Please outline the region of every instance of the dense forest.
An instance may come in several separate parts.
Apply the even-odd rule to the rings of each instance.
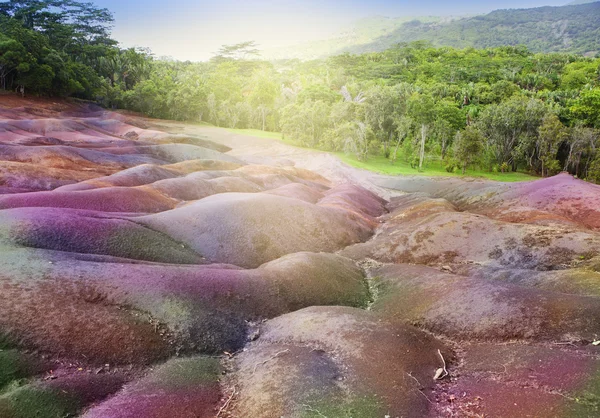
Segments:
[[[494,172],[524,171],[546,176],[563,170],[600,183],[600,59],[565,53],[531,53],[526,47],[466,48],[436,47],[424,41],[396,45],[384,51],[354,55],[348,54],[305,62],[294,60],[271,62],[261,60],[253,42],[224,46],[210,62],[193,63],[154,58],[148,50],[120,49],[110,37],[111,13],[87,3],[65,0],[0,2],[0,82],[3,89],[30,94],[77,97],[96,101],[106,107],[130,109],[155,117],[207,123],[229,128],[250,128],[280,132],[301,146],[351,153],[363,161],[374,155],[384,155],[392,164],[401,159],[418,170],[426,170],[429,164],[442,162],[448,172],[463,172],[472,167]]]

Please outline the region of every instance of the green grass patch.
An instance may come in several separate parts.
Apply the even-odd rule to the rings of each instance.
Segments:
[[[388,159],[383,156],[370,156],[367,161],[358,161],[354,156],[339,152],[333,154],[349,165],[354,167],[368,170],[383,174],[392,175],[409,175],[432,176],[457,177],[475,177],[484,178],[497,181],[510,182],[529,181],[538,179],[537,177],[521,172],[497,173],[471,169],[467,170],[465,175],[458,173],[450,173],[446,171],[441,161],[429,161],[420,173],[417,169],[412,168],[409,164],[399,159],[393,163]]]
[[[467,170],[466,174],[458,173],[450,173],[446,171],[443,162],[438,159],[427,162],[423,170],[419,171],[413,168],[406,162],[400,158],[394,163],[385,157],[380,155],[374,156],[370,156],[367,161],[359,161],[353,155],[349,155],[342,152],[329,152],[350,166],[375,172],[388,175],[461,177],[470,177],[483,178],[496,181],[509,182],[531,181],[539,178],[528,174],[520,172],[498,173],[472,169]],[[283,138],[282,133],[264,131],[253,129],[226,129],[229,131],[238,134],[253,137],[272,139],[280,141],[288,145],[300,148],[306,148],[299,145],[292,140],[287,138]]]
[[[192,358],[171,360],[158,368],[141,385],[173,390],[180,389],[187,389],[195,385],[209,384],[216,384],[221,376],[221,366],[218,358],[206,357],[196,357]]]
[[[575,404],[571,410],[565,416],[575,417],[574,418],[585,417],[600,416],[600,370],[597,370],[591,377],[583,389],[574,395]]]
[[[83,405],[78,400],[71,396],[48,389],[32,385],[26,385],[0,396],[0,415],[15,418],[62,418],[73,416],[80,410]]]
[[[3,387],[14,380],[21,379],[19,378],[25,377],[23,372],[21,368],[21,357],[16,350],[0,350],[0,392],[2,391]]]
[[[327,401],[321,401],[304,405],[304,410],[301,416],[303,418],[317,418],[321,417],[342,418],[352,417],[353,418],[363,418],[382,417],[386,415],[386,410],[382,404],[373,396],[363,396],[345,400],[335,399]]]

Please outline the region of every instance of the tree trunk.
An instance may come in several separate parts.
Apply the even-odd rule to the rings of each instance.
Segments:
[[[570,144],[569,149],[569,154],[567,159],[565,163],[564,170],[564,171],[568,171],[568,168],[571,162],[572,157],[573,145],[574,144]]]
[[[401,138],[399,135],[398,139],[394,152],[393,156],[392,163],[396,163],[395,162],[397,158],[397,153],[401,142]]]
[[[422,124],[421,131],[421,138],[420,153],[419,168],[419,172],[420,170],[421,172],[424,159],[425,149],[425,143],[427,127],[425,124]]]
[[[442,138],[442,142],[441,159],[443,160],[445,159],[446,153],[447,149],[446,151],[447,144],[446,146],[447,140],[445,136]]]
[[[544,160],[542,160],[542,171],[541,169],[542,173],[542,177],[546,177],[544,173]]]

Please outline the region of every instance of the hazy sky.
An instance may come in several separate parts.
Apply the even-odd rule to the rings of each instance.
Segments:
[[[563,5],[570,0],[495,0],[491,1],[473,0],[458,1],[426,0],[414,1],[392,0],[225,0],[216,1],[194,0],[92,0],[96,5],[113,10],[116,19],[113,37],[126,46],[149,46],[157,56],[169,56],[184,60],[204,60],[210,58],[220,45],[255,39],[262,49],[292,45],[308,40],[322,39],[339,31],[345,25],[359,18],[376,15],[393,16],[442,16],[481,13],[500,8],[523,8],[547,5]]]

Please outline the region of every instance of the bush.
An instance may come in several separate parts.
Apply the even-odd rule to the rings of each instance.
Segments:
[[[413,156],[410,160],[410,164],[411,168],[416,169],[418,169],[420,160],[419,157],[415,156]]]
[[[453,160],[447,160],[444,169],[445,167],[446,172],[451,173],[453,173],[460,169],[460,165],[457,161]]]
[[[593,182],[597,184],[600,184],[600,150],[596,152],[596,157],[592,163],[591,164],[588,171],[586,180],[589,181]]]

